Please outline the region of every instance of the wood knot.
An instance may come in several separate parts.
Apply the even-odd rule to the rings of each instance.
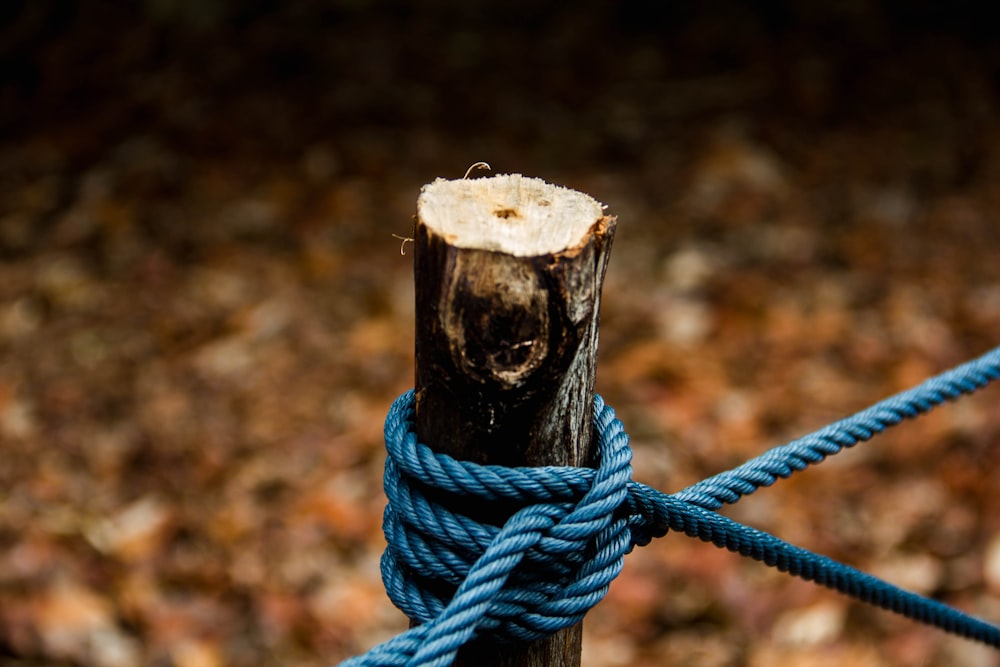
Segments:
[[[521,216],[517,209],[510,208],[500,208],[493,211],[494,216],[503,219],[516,218],[520,218]]]
[[[529,263],[477,253],[458,257],[457,264],[466,264],[459,273],[461,277],[450,285],[445,306],[442,310],[444,330],[448,338],[456,365],[472,377],[507,387],[519,386],[537,371],[549,353],[550,318],[548,296],[537,273]]]

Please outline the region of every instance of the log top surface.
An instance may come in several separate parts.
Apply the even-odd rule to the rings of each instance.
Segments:
[[[527,257],[555,253],[579,246],[586,241],[593,225],[604,216],[603,206],[589,195],[518,174],[508,174],[470,180],[454,180],[438,179],[423,187],[418,202],[418,214],[424,225],[441,236],[452,246],[501,252],[516,256]]]

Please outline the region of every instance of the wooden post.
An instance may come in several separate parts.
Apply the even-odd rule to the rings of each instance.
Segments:
[[[422,443],[456,458],[506,466],[593,465],[591,427],[601,288],[616,224],[599,203],[587,195],[520,175],[500,175],[476,180],[438,180],[424,187],[419,198],[415,231],[416,340],[416,432]],[[580,623],[549,638],[524,646],[496,646],[474,641],[461,650],[455,665],[527,667],[580,666],[582,631]]]

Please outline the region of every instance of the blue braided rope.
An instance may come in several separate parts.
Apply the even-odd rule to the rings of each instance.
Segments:
[[[822,585],[854,598],[957,635],[983,642],[1000,649],[1000,627],[975,618],[938,601],[906,591],[875,577],[829,558],[790,544],[768,533],[749,527],[682,499],[646,487],[630,489],[630,502],[640,502],[657,517],[646,517],[657,524],[764,563],[781,571]]]
[[[1000,378],[1000,353],[998,349],[851,416],[670,496],[631,480],[631,450],[622,424],[599,396],[595,397],[594,428],[598,443],[598,469],[560,467],[514,468],[478,465],[438,454],[418,442],[413,430],[414,402],[412,390],[395,400],[386,421],[385,436],[388,454],[385,471],[386,507],[383,526],[388,544],[382,560],[382,575],[390,599],[420,625],[342,664],[349,667],[450,665],[460,647],[474,637],[490,637],[497,641],[533,641],[576,623],[604,596],[630,550],[672,530],[689,535],[917,621],[1000,648],[1000,628],[936,601],[910,593],[872,576],[717,514],[714,510],[896,424]],[[497,525],[468,514],[473,500],[512,507],[509,517]]]
[[[502,529],[473,519],[428,500],[420,491],[430,488],[455,494],[459,506],[467,507],[469,498],[485,501],[516,500],[525,505],[548,505],[563,513],[537,546],[525,554],[528,565],[518,575],[518,585],[500,591],[490,609],[479,621],[484,633],[501,640],[531,641],[577,623],[603,596],[608,584],[617,576],[630,545],[626,517],[614,515],[624,502],[631,473],[631,452],[623,426],[601,399],[595,401],[595,424],[607,445],[599,470],[558,467],[518,468],[482,466],[441,455],[418,443],[413,430],[413,391],[396,400],[386,424],[387,461],[384,484],[389,501],[382,521],[389,545],[382,557],[383,580],[390,598],[408,617],[424,624],[438,618],[476,565],[470,564],[496,544]]]
[[[975,359],[927,380],[919,385],[883,400],[864,410],[784,445],[772,449],[731,470],[712,476],[677,493],[677,497],[709,509],[718,509],[727,503],[732,503],[764,486],[770,486],[779,478],[785,478],[846,448],[868,439],[905,419],[916,417],[945,402],[973,392],[1000,378],[1000,347]]]

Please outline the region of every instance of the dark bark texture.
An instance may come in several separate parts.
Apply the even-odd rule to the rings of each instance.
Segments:
[[[598,332],[600,294],[616,223],[613,217],[599,215],[576,243],[558,251],[535,256],[517,256],[492,250],[462,247],[449,235],[440,235],[417,212],[415,235],[417,431],[420,440],[438,451],[460,459],[505,466],[592,465],[594,456],[591,424]],[[582,631],[579,625],[527,646],[494,646],[480,640],[463,648],[455,665],[540,667],[579,665]],[[484,220],[482,224],[503,224],[502,220]]]

